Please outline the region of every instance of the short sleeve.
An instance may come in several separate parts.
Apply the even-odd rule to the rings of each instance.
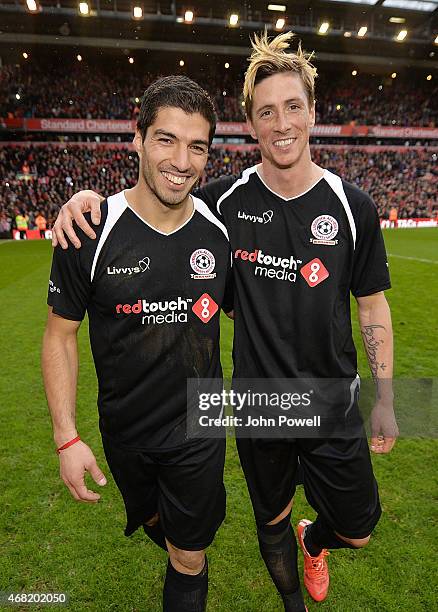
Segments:
[[[351,290],[355,297],[363,297],[391,288],[386,251],[377,210],[373,201],[368,196],[362,204],[357,221],[357,238],[354,256]]]
[[[53,308],[53,312],[58,315],[69,320],[80,321],[84,318],[91,291],[91,281],[86,272],[82,269],[80,261],[80,253],[69,243],[69,248],[64,250],[58,245],[55,249],[53,254],[52,265],[49,283],[47,303]]]

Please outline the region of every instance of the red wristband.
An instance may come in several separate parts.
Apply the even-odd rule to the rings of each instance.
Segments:
[[[78,436],[69,441],[60,447],[56,449],[56,453],[58,454],[61,453],[59,452],[68,448],[77,442],[81,439],[79,435]]]

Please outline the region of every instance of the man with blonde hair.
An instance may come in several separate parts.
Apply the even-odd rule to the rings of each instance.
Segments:
[[[287,612],[303,612],[305,608],[297,568],[297,545],[290,521],[298,459],[303,469],[303,482],[307,499],[317,513],[316,521],[301,520],[297,528],[298,540],[304,555],[304,584],[315,601],[323,601],[328,594],[329,578],[326,557],[329,549],[365,547],[381,513],[378,491],[357,403],[358,388],[357,357],[351,330],[350,291],[357,300],[360,326],[378,397],[371,416],[372,431],[371,448],[375,453],[389,453],[398,434],[394,413],[391,381],[393,357],[391,315],[383,291],[390,286],[385,250],[375,205],[367,194],[312,162],[309,141],[315,121],[315,69],[300,45],[295,53],[287,52],[293,33],[284,33],[270,41],[266,33],[255,37],[244,84],[244,100],[250,134],[259,142],[263,163],[245,170],[240,177],[227,177],[214,181],[201,190],[201,196],[228,227],[234,259],[235,303],[234,378],[305,379],[339,381],[338,387],[347,382],[349,394],[341,408],[347,425],[360,422],[359,433],[337,437],[300,437],[264,438],[238,438],[237,443],[254,510],[261,554]],[[80,247],[71,227],[72,216],[91,237],[94,230],[85,226],[81,211],[91,210],[94,221],[99,223],[97,196],[88,191],[73,197],[63,208],[55,227],[55,241],[65,242],[62,230]],[[333,399],[333,415],[340,408]]]

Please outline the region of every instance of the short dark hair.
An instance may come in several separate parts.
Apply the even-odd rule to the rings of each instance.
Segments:
[[[140,110],[137,122],[137,128],[140,132],[144,141],[148,127],[153,124],[160,108],[169,107],[179,108],[188,114],[199,113],[207,120],[210,125],[209,136],[209,144],[210,146],[215,133],[216,125],[216,114],[213,102],[208,93],[195,82],[188,77],[177,75],[173,75],[160,78],[152,83],[145,91],[142,98]]]

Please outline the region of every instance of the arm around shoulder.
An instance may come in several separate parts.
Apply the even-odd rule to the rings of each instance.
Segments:
[[[105,198],[93,191],[89,190],[83,190],[73,195],[67,203],[63,205],[59,212],[52,231],[52,246],[60,245],[64,249],[68,249],[68,244],[65,236],[67,236],[76,248],[81,248],[81,243],[73,227],[73,220],[80,227],[89,238],[95,239],[96,235],[90,224],[85,220],[84,213],[91,212],[91,219],[94,225],[99,225],[101,218],[100,204]]]

